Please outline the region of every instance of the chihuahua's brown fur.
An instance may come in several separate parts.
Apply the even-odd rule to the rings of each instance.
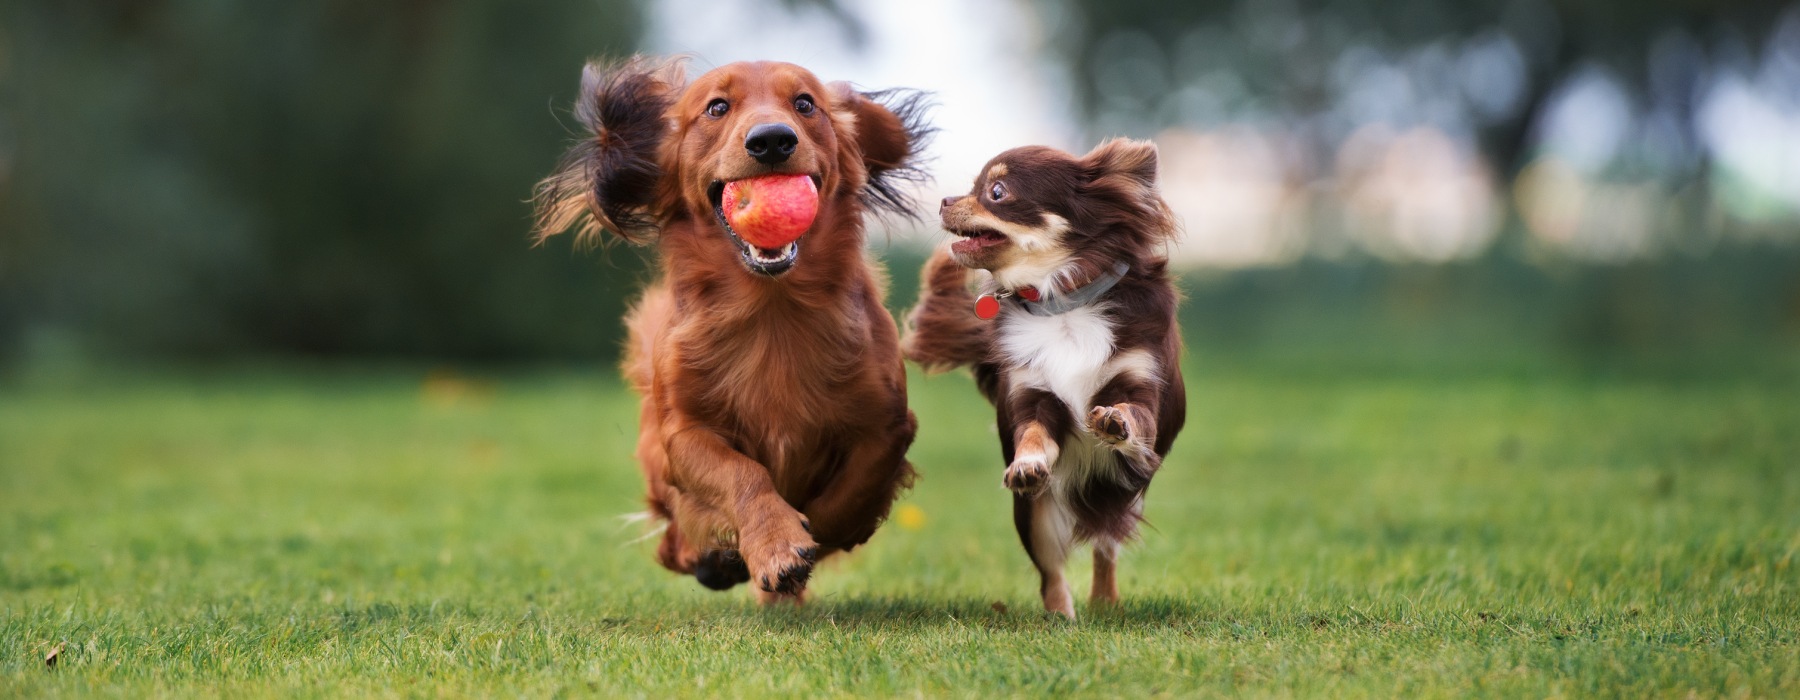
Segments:
[[[1095,560],[1091,600],[1098,605],[1117,601],[1116,564],[1119,547],[1136,533],[1147,488],[1185,421],[1185,394],[1179,368],[1178,295],[1170,279],[1164,250],[1175,234],[1174,219],[1156,189],[1156,149],[1148,142],[1114,139],[1079,158],[1044,146],[1002,152],[984,167],[969,194],[942,200],[942,226],[960,239],[934,253],[923,273],[921,300],[909,316],[903,354],[931,371],[967,365],[997,412],[1005,484],[1013,493],[1015,527],[1040,577],[1044,608],[1074,618],[1073,598],[1062,571],[1070,550],[1081,541],[1093,543]],[[974,315],[975,287],[1006,298],[997,319],[983,321]],[[1069,309],[1055,306],[1093,284],[1114,280],[1093,302]],[[1042,296],[1036,305],[1023,298]]]

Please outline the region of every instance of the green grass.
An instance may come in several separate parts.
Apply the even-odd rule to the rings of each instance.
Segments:
[[[1800,679],[1800,383],[1787,376],[1764,380],[1390,373],[1288,375],[1190,360],[1190,422],[1147,502],[1152,527],[1124,559],[1122,608],[1068,623],[1039,612],[1032,571],[1012,532],[989,411],[960,375],[913,381],[922,430],[911,456],[924,477],[903,502],[923,517],[889,523],[866,548],[822,567],[806,608],[758,610],[743,589],[720,595],[659,570],[620,515],[638,509],[641,484],[630,459],[635,403],[608,374],[533,374],[421,384],[422,371],[147,374],[0,390],[0,696],[903,695],[1598,696],[1797,696]],[[65,644],[56,669],[44,668],[53,644]],[[1074,574],[1085,597],[1086,556]]]

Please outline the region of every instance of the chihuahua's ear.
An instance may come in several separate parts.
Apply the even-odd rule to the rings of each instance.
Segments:
[[[1156,145],[1152,141],[1114,138],[1096,147],[1080,160],[1090,180],[1097,181],[1109,178],[1124,178],[1143,186],[1155,187],[1158,153]]]
[[[586,133],[564,154],[555,171],[536,186],[534,201],[537,209],[535,235],[539,241],[574,227],[580,243],[596,242],[603,229],[629,242],[642,244],[655,234],[659,220],[653,206],[664,173],[658,154],[671,129],[667,113],[685,82],[683,60],[657,60],[639,56],[615,64],[589,63],[584,69],[574,113]]]
[[[892,89],[874,92],[857,92],[849,83],[837,82],[829,86],[834,98],[835,111],[853,116],[853,127],[841,130],[853,133],[867,178],[861,193],[865,206],[914,219],[919,217],[902,184],[921,182],[928,178],[920,166],[922,153],[936,130],[928,124],[925,113],[932,106],[929,93],[906,89]]]
[[[1173,213],[1160,195],[1156,182],[1158,155],[1157,146],[1151,141],[1114,138],[1098,146],[1080,159],[1086,182],[1085,186],[1087,197],[1092,200],[1116,204],[1114,215],[1131,224],[1128,229],[1148,232],[1157,237],[1171,239],[1177,234]]]

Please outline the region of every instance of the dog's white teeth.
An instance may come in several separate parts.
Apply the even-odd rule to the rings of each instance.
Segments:
[[[777,262],[786,259],[796,247],[798,243],[790,243],[778,249],[771,250],[758,247],[752,247],[754,257],[760,262]]]

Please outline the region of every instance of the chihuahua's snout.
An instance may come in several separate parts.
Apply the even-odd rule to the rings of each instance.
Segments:
[[[753,158],[766,165],[772,165],[784,162],[795,152],[798,142],[798,135],[789,125],[778,123],[765,123],[751,127],[744,144],[745,150]]]
[[[946,196],[941,201],[940,211],[947,210],[953,206],[961,198],[958,196]]]

